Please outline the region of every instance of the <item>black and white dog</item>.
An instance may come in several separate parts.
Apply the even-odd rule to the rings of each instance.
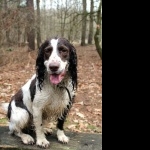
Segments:
[[[74,96],[74,92],[77,86],[77,60],[76,51],[73,45],[69,43],[69,41],[64,38],[54,38],[45,41],[39,49],[38,56],[36,60],[36,74],[32,76],[32,77],[12,98],[10,103],[9,103],[7,115],[10,121],[9,126],[10,134],[14,134],[20,137],[24,144],[33,144],[34,140],[32,136],[28,134],[23,133],[23,129],[30,127],[30,125],[34,125],[36,136],[36,144],[41,147],[45,148],[49,146],[50,142],[46,139],[45,134],[51,132],[51,129],[46,127],[47,122],[53,120],[57,121],[57,136],[58,140],[64,143],[68,143],[69,139],[64,133],[63,125],[66,117],[72,105],[73,100]]]

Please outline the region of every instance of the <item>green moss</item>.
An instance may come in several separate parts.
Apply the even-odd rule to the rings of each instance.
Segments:
[[[0,119],[0,124],[7,124],[8,120],[7,118],[4,118]]]
[[[95,130],[97,128],[93,125],[88,125],[88,129]]]
[[[96,133],[102,133],[102,128],[100,126],[99,128],[93,125],[88,125],[88,127],[87,128],[95,132]]]

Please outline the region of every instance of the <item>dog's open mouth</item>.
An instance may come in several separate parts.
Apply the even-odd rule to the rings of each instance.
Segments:
[[[50,74],[50,81],[51,83],[56,85],[60,83],[64,77],[65,75],[65,71],[63,72],[59,73],[61,74],[57,74],[53,73],[55,74]]]

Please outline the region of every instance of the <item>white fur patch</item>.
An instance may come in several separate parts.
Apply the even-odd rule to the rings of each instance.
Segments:
[[[63,143],[68,143],[69,141],[69,137],[68,137],[65,135],[63,130],[59,130],[58,128],[57,132],[57,136],[58,140],[59,141]]]
[[[20,132],[20,129],[23,129],[28,123],[29,119],[29,115],[27,111],[26,110],[19,107],[16,107],[14,99],[11,104],[12,109],[11,112],[10,123],[9,125],[10,133],[13,132],[11,133],[15,132],[13,131]]]

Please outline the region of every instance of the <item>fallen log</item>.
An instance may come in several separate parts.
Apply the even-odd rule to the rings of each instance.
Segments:
[[[56,132],[54,131],[55,132],[51,135],[47,135],[46,137],[50,142],[50,147],[46,149],[49,150],[102,150],[102,134],[81,133],[65,131],[66,135],[70,137],[70,140],[68,144],[63,144],[57,141]],[[35,145],[37,144],[31,145],[26,145],[22,143],[20,138],[15,136],[11,135],[8,134],[8,126],[0,126],[0,150],[39,150],[43,149]],[[32,135],[35,139],[35,135],[34,133]]]

